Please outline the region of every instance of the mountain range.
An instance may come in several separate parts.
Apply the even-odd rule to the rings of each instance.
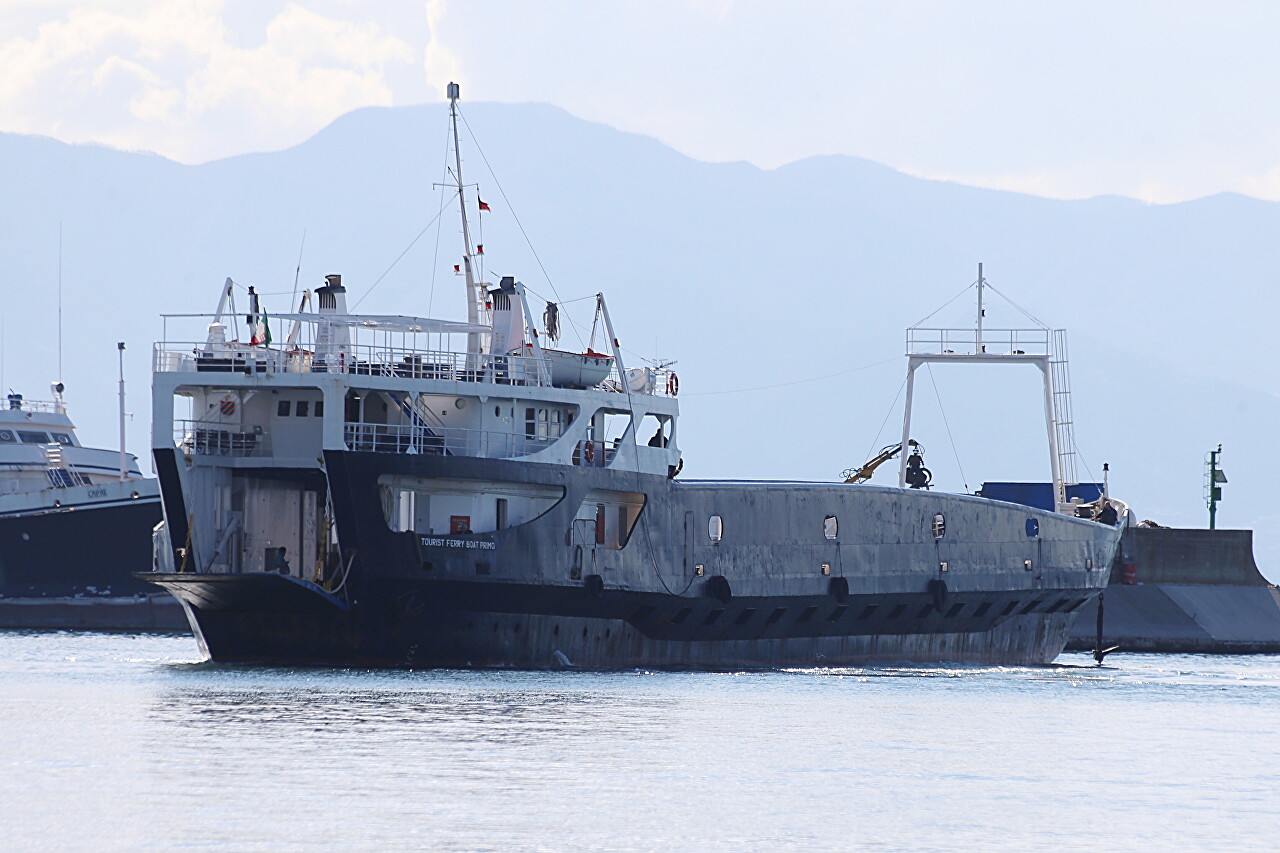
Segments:
[[[1280,413],[1273,334],[1280,205],[1228,193],[1168,206],[1115,197],[1063,201],[916,178],[862,159],[824,155],[766,171],[748,164],[696,162],[654,140],[583,121],[548,105],[464,104],[463,172],[491,208],[476,224],[490,279],[515,274],[539,297],[562,303],[577,325],[565,330],[565,349],[588,343],[590,294],[604,291],[628,360],[674,359],[681,381],[683,476],[833,480],[897,438],[901,425],[903,330],[940,308],[924,325],[972,328],[977,263],[991,284],[985,321],[988,326],[1068,328],[1080,480],[1100,479],[1107,462],[1111,487],[1141,517],[1176,526],[1204,526],[1204,454],[1221,442],[1227,477],[1218,526],[1254,529],[1260,568],[1280,580],[1280,513],[1266,495],[1278,458],[1270,439]],[[224,277],[256,287],[270,313],[290,311],[295,287],[316,287],[327,273],[340,272],[361,312],[463,317],[463,287],[452,271],[462,248],[457,212],[438,185],[446,176],[446,105],[355,110],[293,149],[196,164],[37,137],[0,134],[3,356],[4,386],[40,400],[59,377],[84,442],[113,447],[116,441],[116,341],[126,341],[130,450],[148,456],[150,346],[167,335],[161,314],[212,312]],[[971,491],[987,480],[1046,480],[1049,471],[1038,373],[1031,368],[946,366],[917,375],[914,437],[923,443],[938,488]],[[874,482],[894,482],[888,465]]]

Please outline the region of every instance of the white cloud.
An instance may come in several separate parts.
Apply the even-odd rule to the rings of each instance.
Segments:
[[[8,0],[0,5],[0,129],[158,152],[189,162],[296,144],[342,113],[359,106],[443,99],[447,82],[460,82],[467,101],[550,102],[582,117],[655,137],[691,156],[712,161],[745,160],[770,168],[820,153],[860,156],[920,175],[1072,198],[1112,192],[1163,203],[1229,189],[1280,200],[1280,117],[1267,108],[1280,77],[1270,35],[1280,26],[1280,6],[1258,0],[1240,0],[1219,8],[1185,0],[1140,5],[1088,0],[1066,5],[997,0],[960,4],[943,0],[895,4],[862,0],[805,0],[790,5],[758,0],[540,0],[114,0]]]
[[[215,0],[147,0],[122,11],[76,6],[53,10],[59,15],[40,24],[32,35],[15,35],[0,41],[0,115],[4,130],[52,135],[70,141],[97,141],[128,149],[152,150],[188,162],[296,143],[344,112],[365,105],[395,103],[395,94],[387,81],[388,69],[415,63],[418,51],[380,22],[323,15],[293,2],[275,9],[253,44],[255,35],[234,33],[226,25],[226,4]]]

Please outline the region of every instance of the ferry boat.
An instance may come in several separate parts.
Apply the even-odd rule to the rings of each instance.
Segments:
[[[315,290],[315,309],[269,316],[288,337],[273,344],[266,317],[251,297],[247,314],[233,306],[239,289],[228,279],[214,315],[199,317],[200,335],[170,337],[168,329],[197,316],[171,317],[154,353],[153,446],[172,558],[147,577],[182,601],[204,654],[213,661],[397,666],[776,667],[905,660],[1045,664],[1060,654],[1075,613],[1104,587],[1121,530],[1075,516],[1055,461],[1056,511],[928,490],[904,457],[899,487],[851,483],[682,480],[677,376],[668,365],[627,365],[603,294],[595,295],[595,336],[581,353],[556,345],[553,307],[539,329],[524,285],[511,276],[486,284],[478,274],[482,251],[470,238],[460,156],[451,172],[462,218],[468,315],[465,321],[351,313],[340,274]],[[981,362],[1001,354],[1048,369],[1050,342],[979,333],[976,341],[917,335],[912,359],[968,353]],[[449,90],[456,153],[458,86]]]
[[[120,450],[85,447],[79,440],[63,399],[63,385],[53,385],[53,401],[34,401],[9,392],[6,407],[0,410],[0,628],[94,628],[139,630],[185,628],[186,618],[173,599],[134,575],[152,564],[152,530],[162,520],[157,480],[143,477],[136,458]]]

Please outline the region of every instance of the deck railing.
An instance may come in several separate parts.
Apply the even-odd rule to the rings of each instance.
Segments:
[[[153,370],[157,372],[260,373],[329,373],[443,380],[461,382],[492,382],[500,384],[550,385],[546,363],[533,357],[418,350],[353,344],[328,354],[297,348],[276,348],[265,346],[226,345],[208,351],[202,342],[157,342],[154,347]]]
[[[155,342],[153,352],[153,371],[159,373],[244,374],[321,373],[467,382],[480,382],[504,385],[549,386],[555,384],[548,360],[534,357],[401,348],[352,344],[328,355],[298,347],[250,346],[236,343],[220,344],[213,348],[202,342]],[[679,393],[679,381],[668,367],[656,369],[628,370],[628,384],[632,392],[673,397]],[[598,387],[621,394],[627,391],[615,366]]]
[[[459,456],[500,459],[516,458],[535,454],[552,446],[559,438],[460,428],[430,427],[422,425],[395,425],[346,422],[344,426],[344,440],[350,451]],[[612,460],[617,448],[616,442],[581,440],[572,453],[574,464],[590,467],[604,467]]]
[[[16,394],[10,394],[4,406],[7,410],[46,414],[66,414],[66,408],[60,401],[46,401],[26,399]]]
[[[1045,355],[1051,353],[1050,329],[983,329],[979,345],[977,329],[970,327],[945,329],[939,328],[911,328],[907,330],[906,345],[907,354],[933,355],[940,354],[983,355]]]
[[[241,431],[230,425],[204,421],[179,419],[174,421],[174,438],[176,446],[186,453],[203,456],[244,457],[271,456],[269,436],[259,430]]]

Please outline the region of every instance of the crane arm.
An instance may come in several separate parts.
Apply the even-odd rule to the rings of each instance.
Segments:
[[[896,443],[885,447],[871,459],[858,468],[850,468],[843,472],[844,483],[860,483],[868,481],[872,476],[878,467],[897,456],[901,452],[902,444]],[[908,440],[908,445],[912,447],[918,447],[916,440]]]

